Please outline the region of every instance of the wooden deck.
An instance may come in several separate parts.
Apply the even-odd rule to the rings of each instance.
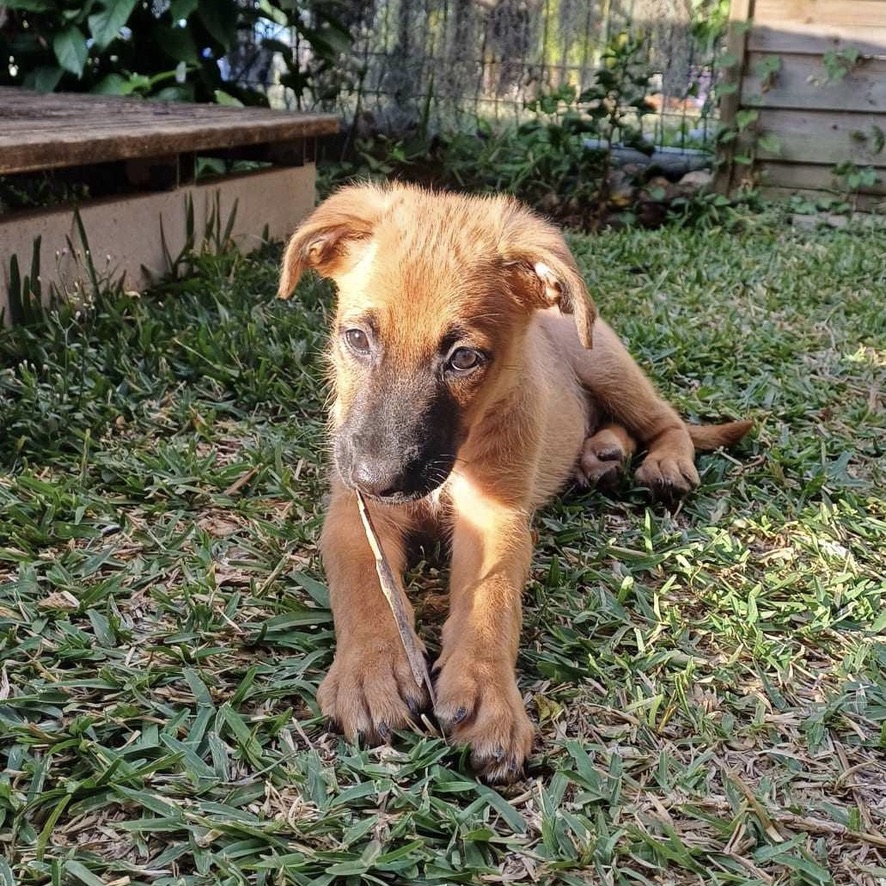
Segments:
[[[81,94],[42,94],[0,87],[0,175],[12,180],[46,173],[54,182],[77,186],[71,193],[87,191],[91,197],[75,206],[66,205],[35,211],[0,212],[0,309],[6,322],[16,319],[17,304],[38,292],[76,298],[89,288],[91,261],[103,279],[122,282],[127,290],[139,290],[169,271],[168,260],[190,245],[199,250],[216,241],[219,229],[230,227],[231,240],[244,251],[287,236],[315,204],[315,140],[339,132],[340,120],[334,115],[285,113],[264,109],[162,102]],[[214,157],[259,161],[263,165],[253,171],[196,181],[197,157]],[[39,286],[30,280],[27,291],[10,296],[10,287],[30,268],[39,268]]]
[[[337,133],[340,125],[338,116],[324,114],[298,114],[262,109],[152,101],[81,94],[42,94],[11,88],[0,88],[0,174],[27,172],[126,160],[200,152],[210,154],[217,151],[264,145],[280,145]]]

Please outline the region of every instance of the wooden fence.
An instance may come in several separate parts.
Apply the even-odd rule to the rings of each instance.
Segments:
[[[727,145],[721,180],[722,189],[732,191],[748,183],[760,185],[773,197],[802,191],[812,196],[827,192],[852,196],[863,209],[886,204],[886,0],[732,0],[728,49],[736,63],[731,70],[734,91],[725,97],[721,108],[722,123],[736,132],[736,139]]]

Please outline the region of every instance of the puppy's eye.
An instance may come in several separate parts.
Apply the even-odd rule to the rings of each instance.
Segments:
[[[358,355],[367,355],[370,351],[370,343],[367,334],[362,330],[358,328],[349,328],[344,333],[344,337],[350,349]]]
[[[455,350],[449,358],[447,368],[456,373],[465,374],[476,368],[481,364],[483,359],[481,354],[477,351],[470,348],[466,348],[462,347]]]

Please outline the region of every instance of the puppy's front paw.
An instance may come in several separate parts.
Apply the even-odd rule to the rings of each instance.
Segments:
[[[436,715],[446,736],[457,743],[471,745],[471,765],[483,780],[494,783],[507,783],[517,779],[531,750],[534,729],[527,715],[511,667],[479,663],[454,654],[443,666],[436,683]]]
[[[650,452],[635,473],[635,478],[639,484],[650,489],[655,499],[672,500],[683,497],[699,485],[700,480],[695,466],[693,457],[680,454],[674,455],[667,452],[658,453]]]
[[[409,662],[398,636],[358,645],[352,642],[338,649],[332,667],[318,689],[317,697],[322,713],[340,729],[350,742],[374,745],[389,740],[392,731],[415,721],[428,704],[427,689],[416,684]]]

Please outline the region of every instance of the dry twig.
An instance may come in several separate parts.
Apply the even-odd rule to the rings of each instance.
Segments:
[[[419,687],[426,686],[432,705],[434,704],[434,691],[423,652],[419,647],[405,605],[404,594],[391,569],[384,554],[363,497],[358,490],[356,494],[358,507],[367,539],[374,556],[376,569],[382,590],[392,612],[401,642],[408,658],[415,682]]]

